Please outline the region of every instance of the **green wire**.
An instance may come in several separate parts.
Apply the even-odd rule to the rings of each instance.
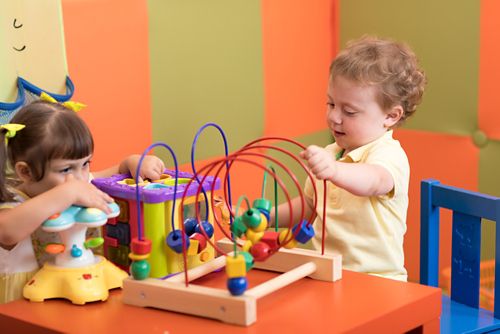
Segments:
[[[274,178],[274,200],[275,206],[274,204],[275,210],[275,230],[277,233],[278,229],[278,184],[276,178]],[[265,192],[267,180],[267,176],[268,174],[266,169],[264,172],[263,181],[262,185],[261,198],[265,198]],[[267,165],[267,168],[272,170],[272,171],[276,176],[276,172],[272,165]]]
[[[241,195],[238,200],[237,204],[235,208],[235,213],[238,214],[242,201],[245,200],[248,208],[250,208],[250,203],[246,195]],[[233,245],[234,255],[235,259],[236,258],[237,252],[237,244],[235,239]],[[234,235],[233,238],[234,239]]]

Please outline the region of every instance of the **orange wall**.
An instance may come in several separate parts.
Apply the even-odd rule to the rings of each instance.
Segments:
[[[125,6],[122,0],[91,0],[81,1],[63,0],[63,16],[69,73],[75,85],[75,93],[74,100],[82,102],[89,106],[79,113],[91,127],[96,146],[92,169],[97,170],[117,163],[125,156],[135,152],[140,152],[152,142],[151,105],[150,98],[147,0],[128,0]]]

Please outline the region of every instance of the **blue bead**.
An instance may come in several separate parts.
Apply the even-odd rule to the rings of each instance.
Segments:
[[[71,249],[71,256],[75,258],[82,256],[82,250],[75,245],[73,245]]]
[[[183,249],[182,242],[182,231],[180,230],[175,230],[171,232],[170,232],[168,236],[167,237],[166,242],[169,247],[177,253],[182,253]],[[185,236],[185,246],[186,252],[189,247],[190,243],[189,238],[188,236]]]
[[[198,220],[195,218],[189,218],[184,220],[184,227],[185,233],[189,236],[191,236],[194,232],[195,234],[197,223],[198,225]]]
[[[227,287],[229,291],[232,295],[237,296],[242,295],[246,290],[248,286],[248,281],[246,277],[237,277],[233,278],[229,278],[227,282]]]
[[[312,224],[308,224],[307,220],[303,220],[300,224],[296,225],[292,228],[292,232],[294,235],[296,230],[298,227],[299,231],[295,237],[296,238],[294,239],[303,244],[307,243],[315,234]]]
[[[257,209],[267,218],[268,222],[270,221],[270,212],[263,209],[259,209],[261,208]]]
[[[214,230],[213,226],[207,221],[202,221],[201,224],[208,238],[210,238],[213,236]],[[203,235],[204,235],[203,232],[202,232],[199,224],[197,224],[196,227],[195,232],[199,233]]]

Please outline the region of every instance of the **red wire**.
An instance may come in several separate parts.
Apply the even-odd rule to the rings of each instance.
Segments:
[[[280,140],[295,144],[303,149],[307,148],[299,142],[287,138],[277,137],[263,137],[249,143],[239,150],[228,156],[212,162],[204,166],[198,171],[198,175],[205,170],[208,170],[199,182],[194,203],[197,203],[205,180],[212,170],[220,164],[214,177],[214,182],[212,182],[211,193],[215,191],[215,181],[218,177],[222,169],[226,166],[223,184],[225,204],[229,207],[227,181],[232,164],[236,161],[244,162],[259,167],[271,175],[277,182],[280,186],[286,197],[290,211],[289,230],[290,232],[293,226],[293,212],[290,195],[282,181],[272,170],[257,162],[246,159],[241,159],[240,156],[251,156],[262,157],[271,161],[279,165],[290,177],[298,189],[302,204],[300,221],[304,220],[304,209],[306,205],[303,192],[293,172],[279,161],[268,155],[261,153],[245,152],[251,149],[272,149],[283,153],[293,158],[304,169],[311,181],[315,196],[313,196],[314,204],[314,209],[308,222],[308,226],[312,225],[317,206],[317,189],[313,178],[310,172],[302,161],[287,150],[269,145],[253,145],[266,140]],[[184,224],[184,214],[181,208],[180,213],[180,221],[182,235],[184,270],[186,286],[188,286],[187,259],[186,238]],[[325,232],[326,222],[326,181],[324,181],[323,208],[322,249],[322,255],[324,255]],[[211,241],[200,223],[200,230],[211,246],[221,254],[228,255]],[[183,207],[187,192],[192,182],[196,179],[194,175],[189,181],[185,188],[181,199],[180,208]],[[214,219],[218,227],[226,237],[236,242],[224,229],[216,215],[214,214]],[[288,239],[289,232],[280,247],[285,245],[293,239],[299,231],[298,230]],[[199,207],[195,204],[195,212],[197,220],[201,222],[200,211]],[[214,207],[214,199],[211,195],[211,206]],[[231,207],[230,214],[234,219],[235,215]]]

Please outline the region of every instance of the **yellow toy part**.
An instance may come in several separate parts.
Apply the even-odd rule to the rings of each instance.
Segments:
[[[257,232],[249,228],[246,232],[245,235],[247,239],[248,240],[252,242],[252,244],[256,244],[264,235],[264,231],[260,232]]]
[[[59,267],[46,263],[24,287],[23,292],[24,297],[33,302],[41,302],[46,299],[57,298],[64,298],[69,300],[74,304],[82,305],[88,302],[107,300],[109,294],[108,290],[122,287],[124,279],[129,275],[101,256],[96,256],[96,263],[89,266],[78,268],[67,268]]]
[[[246,262],[244,256],[240,254],[239,254],[235,256],[230,255],[226,257],[226,273],[229,279],[230,278],[241,277],[245,277],[246,275]]]
[[[293,237],[293,233],[290,229],[286,229],[282,231],[281,231],[278,238],[280,245],[285,248],[287,249],[291,249],[296,247],[297,246],[297,242]]]

